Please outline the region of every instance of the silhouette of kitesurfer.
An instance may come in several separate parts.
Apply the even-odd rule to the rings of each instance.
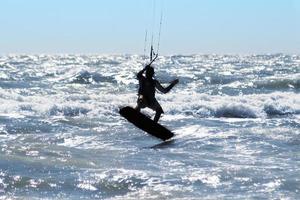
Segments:
[[[178,79],[173,80],[167,88],[163,87],[160,83],[160,82],[153,78],[154,74],[155,74],[154,69],[151,65],[151,64],[154,60],[149,64],[146,67],[137,74],[137,78],[139,81],[138,99],[137,102],[136,110],[140,111],[141,108],[145,108],[147,107],[155,111],[156,111],[156,113],[153,121],[157,123],[162,113],[165,113],[155,97],[156,88],[157,89],[164,94],[170,91],[179,81]],[[146,72],[144,77],[144,72]]]

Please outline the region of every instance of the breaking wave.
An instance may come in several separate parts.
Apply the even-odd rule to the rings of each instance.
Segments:
[[[114,78],[110,77],[102,76],[101,74],[94,72],[95,73],[91,73],[87,71],[80,71],[73,79],[72,77],[71,83],[86,84],[99,83],[103,83],[107,82],[109,83],[113,83],[115,82]]]

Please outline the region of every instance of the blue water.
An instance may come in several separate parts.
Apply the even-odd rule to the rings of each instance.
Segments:
[[[300,199],[300,56],[279,54],[269,55],[210,55],[187,55],[161,56],[155,64],[156,78],[165,84],[178,77],[181,82],[168,94],[156,94],[165,112],[159,122],[175,132],[175,138],[165,143],[139,130],[118,115],[118,109],[123,106],[135,106],[138,83],[135,76],[145,63],[144,59],[137,55],[10,55],[0,56],[0,199],[7,199],[188,199]],[[153,117],[154,113],[145,108],[144,113]]]

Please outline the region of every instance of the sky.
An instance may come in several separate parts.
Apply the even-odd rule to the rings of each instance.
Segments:
[[[144,54],[146,45],[147,52],[153,37],[154,48],[159,48],[159,54],[193,54],[197,53],[204,54],[208,53],[227,54],[277,53],[300,54],[300,0],[0,0],[0,54],[19,53],[41,53],[58,54],[62,53],[111,54]],[[159,38],[160,22],[161,22],[161,33]]]

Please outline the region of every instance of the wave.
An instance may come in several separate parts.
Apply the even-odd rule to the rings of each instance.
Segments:
[[[236,75],[220,75],[216,74],[218,75],[211,75],[208,80],[208,83],[211,84],[228,84],[238,81],[242,81],[243,79],[243,77],[240,77]]]
[[[266,104],[263,109],[265,113],[269,116],[274,116],[287,115],[300,114],[300,108],[293,108],[292,106],[283,104],[279,104],[274,102],[275,103],[270,104]]]
[[[289,77],[283,77],[269,78],[265,80],[261,80],[256,82],[255,83],[256,88],[267,89],[300,89],[300,74],[296,74],[296,75]]]
[[[265,105],[264,107],[264,111],[268,114],[267,115],[271,116],[284,115],[286,115],[293,114],[293,110],[292,112],[289,108],[285,107],[278,107],[275,105]]]
[[[187,93],[182,90],[178,90],[173,93],[165,95],[157,94],[157,99],[165,111],[166,114],[174,116],[181,115],[205,118],[209,117],[220,118],[262,118],[286,115],[296,115],[300,114],[300,95],[292,92],[279,92],[267,94],[261,94],[234,96],[202,94],[196,93]],[[102,93],[98,95],[93,92],[89,93],[83,88],[82,92],[66,95],[51,95],[43,96],[39,93],[34,96],[23,96],[19,94],[0,90],[0,115],[11,115],[13,116],[17,114],[25,116],[61,116],[74,117],[84,115],[89,117],[112,118],[118,117],[118,108],[124,106],[135,106],[136,100],[136,92],[122,92],[118,94],[108,93]]]
[[[49,110],[49,114],[53,116],[61,115],[71,117],[82,115],[83,115],[87,114],[90,110],[86,108],[82,107],[63,106],[59,106],[55,105]]]
[[[115,79],[111,77],[102,76],[101,74],[95,72],[93,73],[87,72],[89,71],[83,70],[85,71],[80,71],[75,77],[71,79],[71,83],[85,84],[100,83],[107,82],[111,83],[115,83]]]
[[[257,118],[258,116],[257,111],[249,106],[241,104],[230,104],[228,105],[222,105],[222,106],[215,109],[214,114],[215,117],[219,117],[234,118]]]
[[[223,118],[261,118],[272,117],[276,115],[296,115],[300,114],[300,95],[292,92],[279,92],[268,94],[261,94],[234,96],[220,95],[198,94],[197,93],[189,94],[183,92],[177,91],[177,95],[173,94],[168,97],[158,96],[159,101],[166,112],[172,115],[184,115],[204,118],[208,117]]]

